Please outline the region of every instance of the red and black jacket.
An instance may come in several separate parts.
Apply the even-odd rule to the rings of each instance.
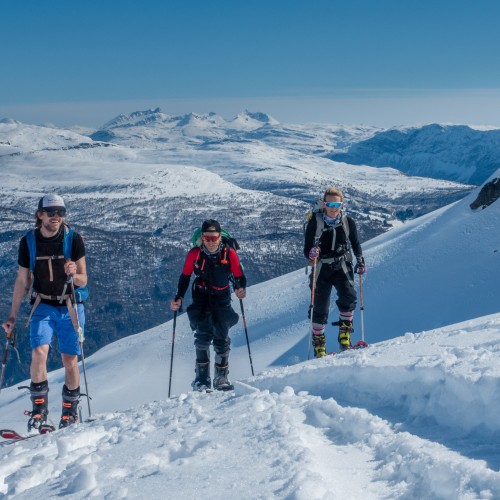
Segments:
[[[196,278],[193,284],[193,290],[198,293],[224,293],[230,291],[229,287],[230,281],[233,281],[235,289],[246,287],[246,279],[236,251],[228,245],[222,245],[218,252],[211,254],[206,252],[204,247],[199,248],[197,247],[191,249],[187,255],[183,270],[178,283],[177,297],[184,297],[190,282],[191,276],[194,272]]]

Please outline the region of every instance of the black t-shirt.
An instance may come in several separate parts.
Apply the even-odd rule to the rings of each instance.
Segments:
[[[54,237],[46,238],[42,236],[39,229],[35,229],[36,247],[36,253],[37,257],[48,256],[56,256],[50,262],[52,269],[52,280],[50,275],[49,260],[37,260],[34,273],[33,289],[38,292],[47,295],[59,296],[62,293],[66,279],[64,268],[65,258],[56,258],[63,255],[63,240],[64,236],[63,231],[63,225],[60,230]],[[73,237],[71,253],[71,260],[75,262],[85,256],[85,249],[82,237],[75,231]],[[26,236],[23,236],[20,242],[18,256],[18,264],[25,268],[30,268],[30,256]],[[46,299],[42,299],[42,302],[52,305],[60,305],[57,301],[53,301]]]

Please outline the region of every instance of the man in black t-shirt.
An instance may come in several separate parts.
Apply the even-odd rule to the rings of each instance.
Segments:
[[[32,310],[30,316],[30,336],[32,355],[30,371],[31,377],[30,391],[33,408],[28,425],[29,431],[33,428],[40,430],[46,423],[48,412],[48,403],[47,358],[53,334],[57,334],[59,346],[65,371],[65,382],[62,392],[63,399],[61,420],[58,427],[65,427],[77,421],[77,408],[80,396],[80,375],[78,365],[78,356],[81,352],[77,330],[79,326],[83,330],[85,319],[83,303],[78,303],[75,310],[71,301],[71,285],[66,285],[70,275],[76,292],[87,285],[87,279],[84,243],[80,235],[69,228],[65,221],[66,209],[63,198],[55,194],[49,194],[40,199],[36,213],[36,226],[32,234],[28,234],[20,240],[18,259],[19,267],[14,289],[10,316],[2,325],[8,335],[13,330],[18,311],[31,280],[30,245],[27,237],[33,238],[36,246],[36,261],[33,273],[33,292],[31,296]],[[63,243],[70,230],[72,234],[71,258],[64,258]]]

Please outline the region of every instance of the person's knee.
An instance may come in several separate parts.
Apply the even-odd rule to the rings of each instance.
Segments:
[[[35,362],[42,363],[46,362],[48,353],[48,346],[43,345],[41,346],[35,347],[32,351],[32,360]]]
[[[202,338],[195,338],[194,344],[195,344],[196,349],[203,350],[209,350],[211,343],[211,339],[206,338],[200,339]]]
[[[70,370],[75,368],[77,366],[78,362],[78,357],[75,355],[68,355],[64,354],[63,353],[62,358],[63,365],[66,370]]]
[[[219,354],[224,355],[229,352],[231,343],[231,338],[227,335],[219,337],[214,338],[214,339],[213,343],[215,352]]]

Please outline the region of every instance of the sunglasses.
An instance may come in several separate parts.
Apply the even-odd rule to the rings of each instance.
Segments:
[[[203,240],[206,242],[215,242],[221,237],[219,236],[203,236]]]
[[[63,217],[66,215],[66,209],[51,209],[47,210],[44,210],[48,217],[52,217],[56,215]]]
[[[324,202],[325,206],[329,208],[337,208],[337,209],[342,207],[343,203],[344,202]]]

